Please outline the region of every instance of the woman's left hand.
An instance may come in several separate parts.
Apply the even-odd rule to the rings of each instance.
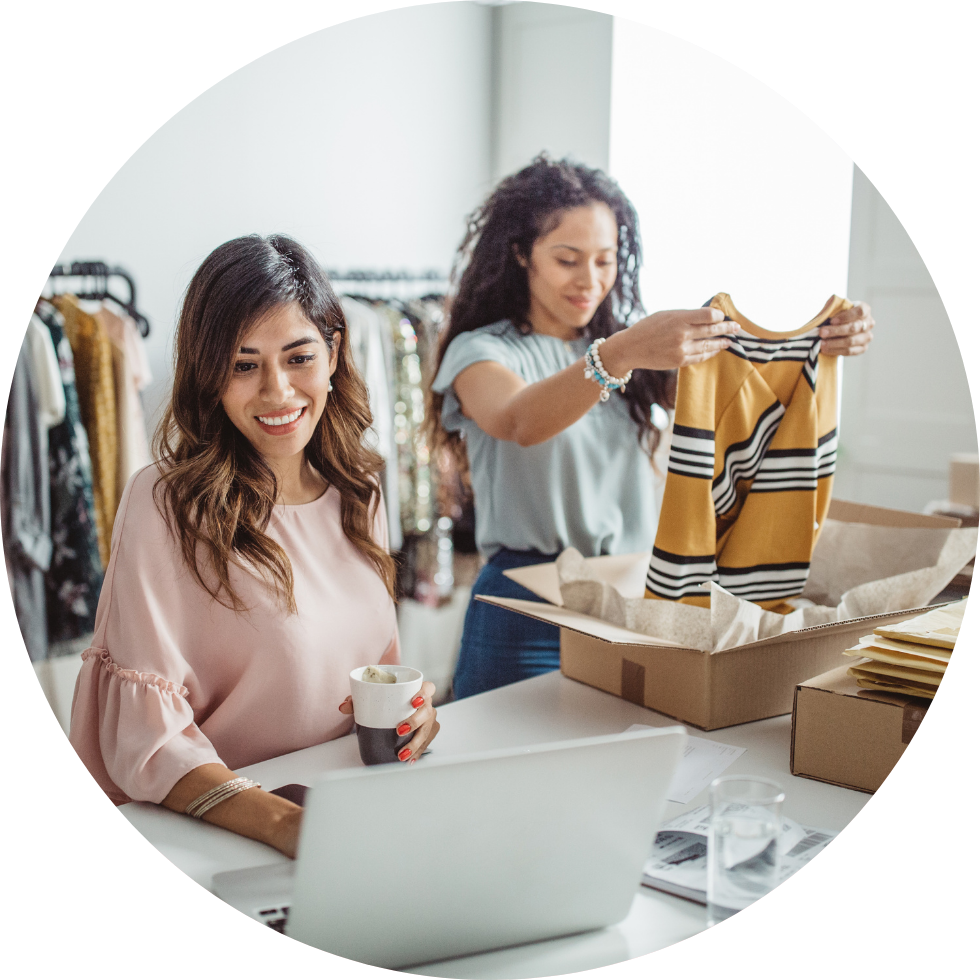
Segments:
[[[413,764],[435,737],[441,727],[436,718],[436,711],[432,704],[432,698],[435,692],[435,686],[431,682],[425,681],[412,704],[417,710],[397,727],[397,734],[402,737],[410,732],[415,732],[413,737],[399,752],[400,761]],[[352,700],[349,695],[338,708],[343,714],[353,714],[353,705]]]
[[[866,351],[872,340],[875,323],[868,304],[859,301],[853,307],[838,314],[831,319],[828,325],[820,329],[820,335],[822,339],[820,353],[830,356],[854,356]]]

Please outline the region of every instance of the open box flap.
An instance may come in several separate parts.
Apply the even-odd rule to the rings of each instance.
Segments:
[[[631,553],[622,555],[599,556],[584,559],[585,563],[596,577],[616,588],[619,593],[627,598],[639,598],[644,595],[646,574],[650,559],[650,553]],[[563,605],[556,562],[544,563],[505,570],[504,575],[533,592],[544,600],[557,606]]]
[[[671,641],[665,640],[634,632],[585,614],[547,603],[482,595],[477,595],[476,599],[521,613],[532,618],[615,644],[636,646],[665,647],[686,650],[692,649]]]
[[[855,523],[898,528],[954,528],[962,526],[962,522],[959,518],[934,515],[927,515],[841,500],[833,499],[829,506],[827,517],[845,523]]]
[[[675,642],[626,629],[589,615],[548,603],[481,595],[477,595],[476,599],[588,636],[618,645],[645,646],[702,652]],[[853,631],[856,624],[862,624],[862,629],[885,620],[896,621],[920,614],[934,607],[922,607],[917,609],[905,610],[853,618],[779,634],[749,643],[715,652],[712,656],[737,650],[757,649],[819,633],[824,636]]]

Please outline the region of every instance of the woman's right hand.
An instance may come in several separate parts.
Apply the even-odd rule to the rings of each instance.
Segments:
[[[254,787],[238,793],[209,809],[201,819],[207,822],[269,845],[291,858],[295,858],[303,814],[302,808],[278,795]],[[162,801],[162,805],[178,813],[185,813],[188,805],[201,794],[235,778],[237,774],[221,764],[207,762],[181,777]]]
[[[741,332],[737,322],[725,321],[723,312],[711,307],[694,310],[662,311],[643,318],[630,327],[615,334],[606,340],[600,351],[604,367],[614,377],[621,377],[630,369],[670,370],[705,361],[729,347],[731,342],[725,335]]]
[[[438,733],[440,725],[436,718],[436,710],[431,703],[436,689],[433,683],[426,681],[411,704],[417,710],[398,727],[397,734],[401,737],[413,731],[413,736],[406,746],[401,749],[398,756],[401,761],[412,765],[418,759]]]
[[[417,696],[410,703],[417,710],[397,727],[397,735],[402,737],[414,731],[412,739],[400,750],[398,757],[400,761],[410,764],[414,764],[438,733],[440,725],[436,718],[437,713],[431,702],[436,690],[435,685],[426,680],[422,685]],[[353,703],[352,698],[349,694],[339,706],[340,713],[353,714]]]
[[[266,842],[290,858],[295,859],[304,811],[300,806],[277,815],[275,822],[269,833],[269,838]]]

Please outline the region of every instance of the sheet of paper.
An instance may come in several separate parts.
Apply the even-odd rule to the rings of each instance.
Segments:
[[[704,904],[707,872],[707,838],[710,806],[702,806],[681,815],[665,824],[657,836],[652,853],[644,866],[643,884]],[[780,882],[784,881],[813,857],[837,835],[834,831],[803,826],[784,816],[778,848],[781,857]]]
[[[710,814],[710,805],[705,804],[680,815],[662,826],[660,833],[669,832],[680,832],[707,837],[709,828]],[[779,850],[781,854],[789,854],[807,835],[807,830],[795,821],[784,815],[780,832]]]
[[[724,772],[746,749],[689,735],[685,750],[668,792],[668,799],[674,802],[685,804],[690,802],[716,778]],[[636,724],[629,727],[627,731],[647,729],[654,726]]]

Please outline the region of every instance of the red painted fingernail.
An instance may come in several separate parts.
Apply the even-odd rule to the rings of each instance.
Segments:
[[[403,723],[396,728],[396,733],[400,736],[407,734],[411,730],[411,726],[407,723]]]
[[[418,761],[414,758],[410,760],[408,764],[411,765],[415,764],[416,761]]]
[[[398,753],[398,759],[401,761],[406,761],[411,754],[411,749],[407,746]]]
[[[418,696],[411,701],[411,705],[416,708],[421,707],[424,703],[424,699],[422,696]]]

